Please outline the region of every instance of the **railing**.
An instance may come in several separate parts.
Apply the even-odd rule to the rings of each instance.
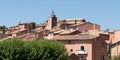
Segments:
[[[77,54],[87,54],[87,50],[77,50]]]

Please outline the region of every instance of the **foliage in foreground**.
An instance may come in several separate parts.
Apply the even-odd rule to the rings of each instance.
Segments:
[[[0,42],[0,60],[68,60],[67,55],[68,55],[66,51],[66,48],[64,47],[65,46],[55,41],[42,40],[34,41],[24,41],[20,39],[7,39],[9,40],[1,41]]]
[[[120,60],[120,55],[114,57],[110,60]]]

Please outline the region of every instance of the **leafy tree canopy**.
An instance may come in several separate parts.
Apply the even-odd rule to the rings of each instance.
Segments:
[[[7,27],[5,26],[0,26],[0,32],[1,30],[4,34],[5,33],[5,29],[7,29]]]
[[[35,29],[36,27],[36,23],[34,22],[32,22],[31,29]]]
[[[0,41],[0,60],[68,60],[68,55],[66,51],[66,47],[65,49],[64,45],[61,44],[56,41],[44,40],[40,40],[26,41],[22,41],[24,40],[13,38],[15,39],[7,39],[9,40]]]

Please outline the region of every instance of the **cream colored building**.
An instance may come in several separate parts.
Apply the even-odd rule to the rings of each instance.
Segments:
[[[109,39],[110,39],[112,43],[111,48],[111,57],[118,56],[120,53],[120,30],[117,30],[115,31],[111,34],[110,35]]]
[[[117,42],[112,44],[111,49],[111,55],[112,57],[117,56],[120,54],[120,41]]]

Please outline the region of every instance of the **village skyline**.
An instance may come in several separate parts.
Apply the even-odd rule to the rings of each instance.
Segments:
[[[40,60],[38,59],[47,60],[97,60],[116,60],[116,59],[120,60],[120,23],[119,25],[120,19],[120,9],[119,7],[120,5],[118,0],[115,1],[111,0],[98,0],[100,1],[94,0],[45,0],[4,0],[0,2],[0,53],[0,59],[2,60],[6,59],[11,60]],[[61,46],[57,45],[60,44]],[[42,41],[44,42],[39,42]],[[57,43],[52,43],[55,42]]]

